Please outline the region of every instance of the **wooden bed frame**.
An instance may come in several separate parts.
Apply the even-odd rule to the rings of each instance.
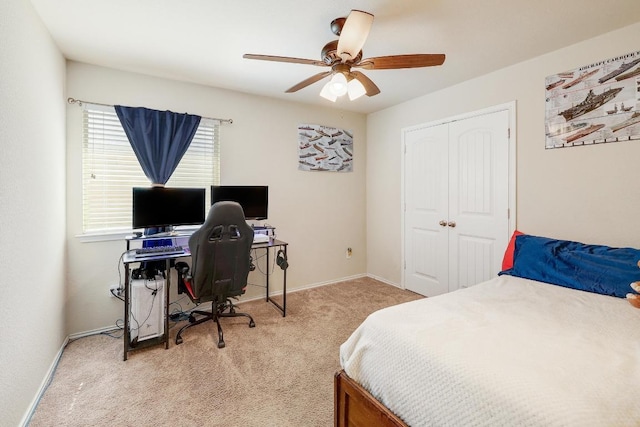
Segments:
[[[337,427],[408,427],[405,423],[357,383],[347,376],[343,369],[335,374],[334,387],[334,426]]]

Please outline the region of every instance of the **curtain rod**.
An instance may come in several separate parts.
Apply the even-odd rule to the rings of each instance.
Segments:
[[[114,105],[100,103],[84,101],[76,99],[69,97],[67,100],[68,103],[71,104],[77,103],[80,107],[83,103],[97,105],[108,107],[114,107]],[[221,119],[219,118],[201,117],[207,119],[220,121],[220,122],[232,124],[233,123],[233,119]]]

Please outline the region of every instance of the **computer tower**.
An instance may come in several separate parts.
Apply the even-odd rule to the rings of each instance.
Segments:
[[[137,342],[164,335],[164,328],[165,298],[164,293],[165,285],[163,276],[156,276],[156,279],[132,279],[130,285],[131,292],[129,325],[131,342]]]

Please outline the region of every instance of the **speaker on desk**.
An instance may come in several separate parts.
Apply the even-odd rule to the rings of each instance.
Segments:
[[[276,259],[276,263],[282,270],[286,270],[287,269],[289,265],[288,264],[287,258],[285,253],[284,250],[280,249],[277,253]]]

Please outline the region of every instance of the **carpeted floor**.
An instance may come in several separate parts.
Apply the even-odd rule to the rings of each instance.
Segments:
[[[272,305],[262,300],[240,304],[240,311],[251,313],[257,326],[250,330],[244,318],[222,319],[226,347],[218,350],[215,324],[211,321],[184,332],[184,344],[175,346],[173,339],[181,322],[171,329],[171,344],[167,351],[162,345],[130,352],[128,361],[122,362],[123,348],[122,339],[115,339],[101,334],[72,341],[65,349],[52,381],[40,402],[30,422],[30,427],[49,426],[250,426],[329,426],[333,424],[333,375],[339,368],[339,346],[372,311],[422,297],[368,278],[363,278],[287,294],[287,315],[284,319]]]

